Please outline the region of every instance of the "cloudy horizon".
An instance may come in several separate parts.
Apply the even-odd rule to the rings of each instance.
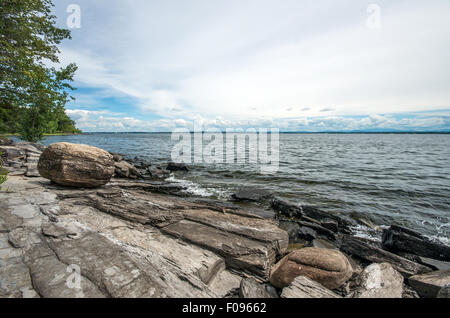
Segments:
[[[421,1],[349,1],[251,0],[201,0],[135,1],[131,4],[124,0],[89,0],[71,1],[62,0],[56,3],[55,12],[60,26],[66,26],[68,5],[77,4],[81,10],[81,27],[72,29],[73,40],[62,42],[61,63],[75,62],[79,67],[74,83],[76,100],[67,106],[69,116],[76,121],[78,127],[86,132],[103,131],[119,132],[148,131],[169,131],[178,127],[191,127],[194,120],[212,128],[278,127],[282,131],[350,131],[359,130],[450,131],[450,63],[448,56],[450,45],[450,4],[447,0]]]

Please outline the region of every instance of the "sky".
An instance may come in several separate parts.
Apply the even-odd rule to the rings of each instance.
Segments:
[[[183,127],[192,128],[194,122],[213,128],[278,128],[282,131],[326,131],[383,130],[420,131],[450,130],[450,0],[380,0],[376,2],[358,0],[198,0],[57,0],[54,5],[60,27],[74,26],[73,3],[80,8],[80,26],[71,29],[73,39],[62,42],[60,60],[63,65],[73,62],[80,66],[73,84],[78,88],[73,94],[76,100],[67,104],[67,112],[83,131],[133,132],[140,131],[168,131]]]

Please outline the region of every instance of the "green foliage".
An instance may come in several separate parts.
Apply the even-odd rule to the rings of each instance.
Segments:
[[[78,67],[73,64],[57,69],[48,65],[57,65],[59,61],[58,56],[59,52],[58,45],[65,39],[71,39],[70,31],[56,27],[56,17],[51,12],[53,5],[51,0],[0,0],[0,132],[19,133],[24,140],[31,141],[37,141],[43,138],[44,133],[73,132],[79,132],[64,110],[66,103],[73,98],[67,93],[74,89],[69,85]]]
[[[3,168],[3,161],[2,156],[3,158],[3,154],[4,153],[0,152],[0,185],[6,181],[7,179],[7,174],[8,174],[7,170]],[[1,185],[0,188],[1,190]]]

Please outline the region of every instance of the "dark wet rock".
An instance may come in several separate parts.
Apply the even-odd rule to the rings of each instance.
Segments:
[[[405,284],[403,286],[403,291],[402,298],[412,299],[416,299],[420,298],[420,295],[412,288],[409,285]]]
[[[409,285],[422,297],[427,298],[436,298],[440,292],[442,288],[450,284],[450,271],[438,271],[425,274],[412,276],[408,280]]]
[[[147,177],[154,179],[164,179],[170,176],[171,171],[162,168],[160,167],[148,167],[146,171],[142,172],[144,171],[140,170],[144,178]]]
[[[280,296],[277,291],[277,289],[273,286],[269,284],[266,284],[265,287],[266,291],[268,292],[272,299],[273,298],[280,298]]]
[[[290,221],[286,221],[280,220],[279,225],[279,227],[287,232],[289,236],[290,242],[295,242],[298,240],[299,236],[300,225],[298,223]]]
[[[321,284],[325,287],[331,289],[335,289],[340,287],[352,277],[353,271],[352,267],[346,256],[337,250],[331,250],[315,248],[305,248],[294,251],[277,263],[271,271],[270,280],[271,284],[276,287],[281,288],[289,286],[297,276],[305,276]]]
[[[115,170],[112,156],[107,152],[98,148],[85,145],[79,145],[67,143],[55,143],[46,148],[40,157],[38,165],[38,169],[41,176],[50,180],[60,185],[76,187],[84,187],[89,188],[102,186],[109,182]]]
[[[284,288],[281,295],[281,298],[292,298],[296,299],[317,298],[342,298],[330,290],[326,288],[319,283],[307,277],[303,276],[297,276],[294,280],[289,286]]]
[[[414,262],[382,249],[374,242],[359,238],[350,236],[344,236],[341,242],[341,246],[340,247],[341,251],[370,263],[390,263],[394,268],[396,270],[406,277],[413,275],[430,272],[431,269],[423,265]]]
[[[327,240],[318,238],[316,239],[314,239],[312,243],[312,246],[318,248],[332,249],[336,249],[338,250],[339,248],[331,242]]]
[[[116,153],[112,152],[109,153],[113,156],[113,159],[115,162],[119,162],[124,160],[124,156],[121,154]]]
[[[450,262],[446,262],[432,259],[424,257],[418,257],[418,261],[419,263],[429,267],[437,271],[448,270],[450,270]]]
[[[116,155],[115,165],[116,169],[115,173],[117,177],[133,179],[144,180],[161,180],[170,177],[171,171],[165,169],[160,166],[155,166],[150,164],[145,161],[138,158],[122,160],[120,156]]]
[[[323,227],[333,232],[337,233],[339,230],[339,226],[337,221],[335,220],[330,219],[326,219],[322,221],[321,220],[320,225]]]
[[[168,183],[156,181],[151,181],[145,182],[128,180],[114,179],[109,183],[113,186],[118,186],[123,189],[138,190],[149,192],[164,194],[179,196],[184,189],[180,184],[174,183]]]
[[[189,171],[188,167],[184,164],[183,163],[179,163],[169,162],[166,169],[173,172],[174,171]]]
[[[272,195],[271,193],[263,189],[251,188],[242,188],[237,192],[232,195],[233,199],[237,201],[247,201],[260,202],[271,197]]]
[[[269,293],[266,289],[265,285],[258,282],[253,278],[245,278],[247,279],[242,279],[240,287],[239,294],[241,298],[252,298],[256,299],[263,298],[273,298],[271,293]]]
[[[439,291],[439,292],[437,296],[437,298],[439,298],[450,299],[450,284],[449,284],[445,286]]]
[[[291,218],[299,219],[299,220],[303,219],[309,222],[313,220],[319,223],[324,222],[329,226],[331,226],[330,221],[331,220],[335,221],[338,225],[339,232],[347,233],[351,233],[351,227],[358,224],[356,221],[352,219],[342,215],[334,214],[322,211],[314,207],[298,204],[293,203],[287,200],[275,197],[271,203],[271,207],[282,215]]]
[[[298,220],[297,222],[300,226],[309,228],[313,230],[317,233],[316,238],[317,236],[318,235],[324,237],[333,241],[337,240],[336,239],[336,234],[333,232],[329,230],[314,222],[310,222]]]
[[[414,231],[398,226],[392,226],[383,232],[382,242],[383,248],[392,252],[402,252],[411,253],[416,255],[434,259],[444,261],[450,261],[450,247],[438,242],[433,241]]]
[[[309,227],[302,226],[299,230],[298,235],[299,238],[309,241],[313,241],[316,237],[317,239],[317,232]]]
[[[114,163],[115,171],[115,175],[118,177],[137,179],[140,175],[136,168],[131,164],[125,161],[115,161]]]

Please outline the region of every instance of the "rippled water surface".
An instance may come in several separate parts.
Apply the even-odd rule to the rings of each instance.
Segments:
[[[379,225],[397,224],[406,226],[448,243],[450,234],[450,135],[402,134],[280,134],[280,165],[279,172],[273,175],[262,175],[259,166],[246,164],[194,165],[189,173],[178,173],[171,179],[186,184],[192,193],[199,195],[226,198],[238,188],[245,185],[267,189],[283,197],[307,204],[317,206],[328,211],[339,211],[357,217],[364,217]],[[74,136],[53,136],[46,139],[45,144],[63,141],[93,145],[114,152],[125,154],[130,157],[138,156],[153,163],[161,163],[169,161],[174,143],[170,134],[87,134]]]

